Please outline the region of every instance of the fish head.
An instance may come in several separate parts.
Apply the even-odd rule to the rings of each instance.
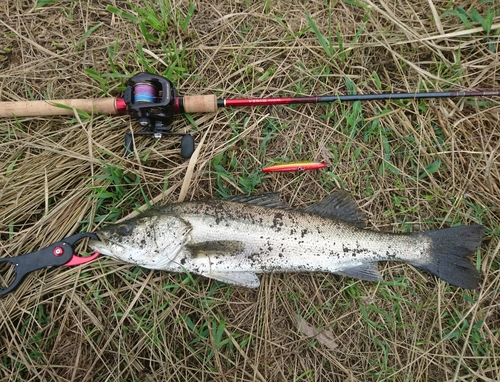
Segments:
[[[133,219],[117,224],[112,224],[95,232],[101,241],[93,240],[89,241],[89,245],[93,250],[116,259],[152,269],[167,269],[169,264],[179,253],[189,240],[191,228],[190,224],[175,215],[146,213]]]

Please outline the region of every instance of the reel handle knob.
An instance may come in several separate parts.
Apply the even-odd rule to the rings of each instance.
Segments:
[[[189,134],[185,134],[181,139],[181,156],[186,159],[192,158],[191,157],[194,151],[194,138]]]
[[[131,133],[126,133],[125,136],[125,143],[124,141],[125,152],[124,154],[125,158],[129,156],[133,153],[134,148],[133,141],[133,137]]]

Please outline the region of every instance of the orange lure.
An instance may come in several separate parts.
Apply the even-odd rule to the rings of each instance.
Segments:
[[[262,168],[262,172],[300,172],[304,171],[320,169],[326,167],[328,164],[324,161],[320,162],[295,162],[275,165]]]

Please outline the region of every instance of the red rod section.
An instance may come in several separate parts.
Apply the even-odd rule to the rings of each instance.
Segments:
[[[347,95],[316,96],[284,98],[253,98],[231,99],[217,99],[217,107],[263,106],[266,105],[283,105],[307,103],[319,103],[364,101],[385,100],[412,99],[435,98],[444,98],[490,96],[500,96],[500,89],[487,89],[485,90],[463,91],[435,92],[398,93],[363,94]]]
[[[314,96],[312,97],[307,97],[285,98],[259,98],[237,99],[225,99],[223,106],[228,107],[236,107],[268,105],[286,105],[300,103],[316,103],[321,102],[321,97]]]

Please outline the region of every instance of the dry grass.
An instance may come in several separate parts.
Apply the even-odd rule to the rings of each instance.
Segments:
[[[403,231],[473,223],[485,224],[489,236],[476,257],[482,273],[481,288],[472,292],[457,289],[406,266],[390,264],[381,267],[386,282],[378,284],[325,275],[264,275],[259,290],[229,287],[202,278],[148,271],[104,258],[82,268],[43,270],[29,277],[18,290],[0,301],[0,380],[108,381],[218,380],[222,381],[279,380],[367,381],[371,380],[496,381],[500,373],[500,241],[499,102],[498,98],[364,103],[360,113],[357,105],[346,104],[230,110],[221,110],[214,115],[193,115],[194,124],[180,115],[174,126],[179,131],[194,131],[200,152],[188,163],[179,158],[176,138],[154,142],[142,138],[136,143],[143,160],[122,159],[124,133],[137,127],[129,117],[58,118],[27,118],[0,120],[0,257],[14,256],[41,248],[84,228],[97,229],[96,218],[107,205],[123,217],[148,201],[159,203],[252,191],[280,190],[295,206],[303,206],[340,186],[352,192],[370,218],[373,229]],[[186,29],[181,20],[189,11],[189,1],[171,2],[175,14],[159,32],[148,26],[149,42],[137,22],[106,10],[106,2],[59,1],[39,9],[24,0],[0,3],[0,97],[1,101],[52,98],[86,98],[120,94],[123,78],[149,68],[160,74],[170,74],[181,94],[216,94],[221,97],[338,93],[348,91],[347,77],[359,92],[432,90],[500,86],[499,46],[500,10],[493,2],[469,2],[482,16],[490,9],[496,12],[489,38],[477,22],[468,27],[453,13],[436,20],[432,14],[442,15],[451,5],[448,1],[424,0],[396,2],[359,0],[367,9],[341,2],[310,1],[298,6],[281,0],[263,2],[221,1],[199,3]],[[329,171],[261,176],[257,170],[268,161],[285,158],[292,160],[325,160],[332,164]],[[160,12],[158,2],[115,1],[114,6],[142,19],[133,6]],[[114,201],[89,197],[98,190],[115,191],[124,188]],[[307,13],[328,40],[328,54],[309,25]],[[111,183],[101,175],[118,169],[129,185]],[[96,79],[85,69],[124,76]]]

